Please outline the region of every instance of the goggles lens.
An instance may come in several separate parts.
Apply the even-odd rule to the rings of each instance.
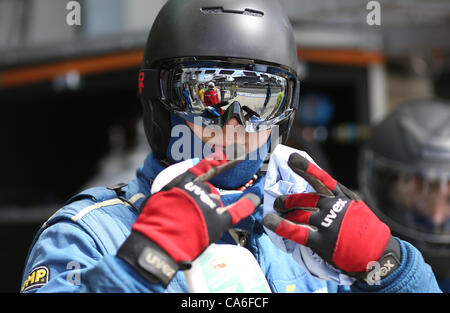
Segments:
[[[227,111],[236,111],[236,101],[240,110],[239,115],[242,123],[249,132],[261,131],[269,128],[281,120],[286,118],[293,112],[292,105],[293,92],[295,85],[295,77],[287,71],[278,68],[262,65],[236,65],[231,67],[219,62],[197,62],[185,64],[178,63],[170,69],[161,71],[160,76],[163,103],[174,113],[187,120],[197,123],[201,121],[203,127],[213,124],[223,125],[230,116]]]

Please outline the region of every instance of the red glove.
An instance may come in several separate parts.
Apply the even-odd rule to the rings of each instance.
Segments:
[[[263,224],[280,236],[309,247],[326,261],[332,264],[351,275],[364,279],[370,261],[380,261],[382,268],[388,260],[387,268],[376,274],[381,277],[388,276],[400,263],[400,248],[398,242],[392,237],[388,226],[381,222],[362,200],[355,194],[335,180],[327,173],[298,154],[292,154],[289,159],[288,164],[292,170],[310,183],[317,193],[309,193],[285,195],[278,197],[274,203],[274,209],[282,215],[269,214],[264,217]]]
[[[218,152],[200,161],[200,162],[185,173],[175,178],[159,192],[149,197],[144,204],[141,213],[132,227],[132,233],[119,250],[117,255],[127,262],[151,282],[159,281],[166,287],[179,269],[185,269],[189,267],[190,262],[200,255],[210,244],[220,239],[225,231],[253,212],[260,202],[260,198],[255,194],[247,193],[235,203],[225,208],[221,202],[218,191],[209,183],[204,183],[236,163],[227,161],[223,152]]]

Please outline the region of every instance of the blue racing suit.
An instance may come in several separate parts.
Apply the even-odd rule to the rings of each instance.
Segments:
[[[166,289],[159,284],[150,283],[115,254],[118,249],[129,235],[133,224],[139,214],[138,209],[144,200],[150,193],[151,182],[163,168],[150,153],[144,163],[143,167],[137,170],[137,177],[121,189],[122,193],[103,187],[92,188],[82,192],[69,199],[66,204],[46,221],[36,235],[29,250],[22,280],[21,292],[189,292],[183,272],[179,271]],[[424,262],[423,257],[417,249],[408,243],[400,240],[402,255],[400,268],[376,285],[370,286],[359,281],[351,286],[339,286],[332,282],[319,280],[310,276],[287,254],[276,247],[265,233],[261,224],[262,214],[262,205],[252,215],[239,223],[239,227],[249,231],[248,248],[255,257],[264,273],[273,292],[440,292],[430,266]],[[234,243],[232,237],[227,233],[219,243]],[[254,188],[262,188],[261,183]]]

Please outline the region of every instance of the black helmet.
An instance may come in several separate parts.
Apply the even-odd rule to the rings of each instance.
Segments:
[[[450,135],[450,103],[434,99],[409,102],[401,106],[380,123],[374,127],[361,163],[360,176],[360,187],[367,201],[376,213],[391,229],[394,234],[414,244],[422,253],[427,261],[433,268],[438,276],[450,277]]]
[[[206,126],[213,124],[221,126],[234,115],[245,116],[245,120],[241,121],[247,132],[260,131],[278,124],[280,137],[286,141],[298,104],[299,89],[297,52],[291,25],[278,2],[270,0],[169,0],[162,8],[154,22],[147,41],[141,70],[139,76],[139,94],[143,107],[143,118],[146,135],[153,152],[158,159],[171,163],[165,156],[171,132],[170,112],[192,122]],[[201,84],[206,87],[210,81],[215,83],[217,95],[203,94],[198,93]],[[268,83],[271,89],[270,99],[266,99]],[[182,89],[183,84],[188,83],[188,88]]]

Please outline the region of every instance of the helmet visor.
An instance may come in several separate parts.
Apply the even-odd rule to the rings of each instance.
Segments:
[[[450,243],[450,174],[441,171],[438,175],[435,171],[412,171],[396,166],[378,158],[374,158],[371,173],[367,177],[365,194],[369,194],[371,204],[376,206],[377,210],[385,217],[392,228],[400,233],[416,239],[420,239],[424,241],[438,243]]]
[[[226,62],[198,61],[191,62],[178,62],[160,72],[161,100],[170,111],[185,119],[194,123],[201,123],[203,127],[210,125],[216,125],[223,126],[231,116],[239,116],[240,122],[248,132],[256,132],[269,129],[274,125],[290,116],[293,112],[293,107],[294,90],[297,84],[295,77],[288,71],[274,66],[251,64],[234,64]],[[227,111],[234,111],[230,116]],[[240,112],[235,112],[237,106]]]

